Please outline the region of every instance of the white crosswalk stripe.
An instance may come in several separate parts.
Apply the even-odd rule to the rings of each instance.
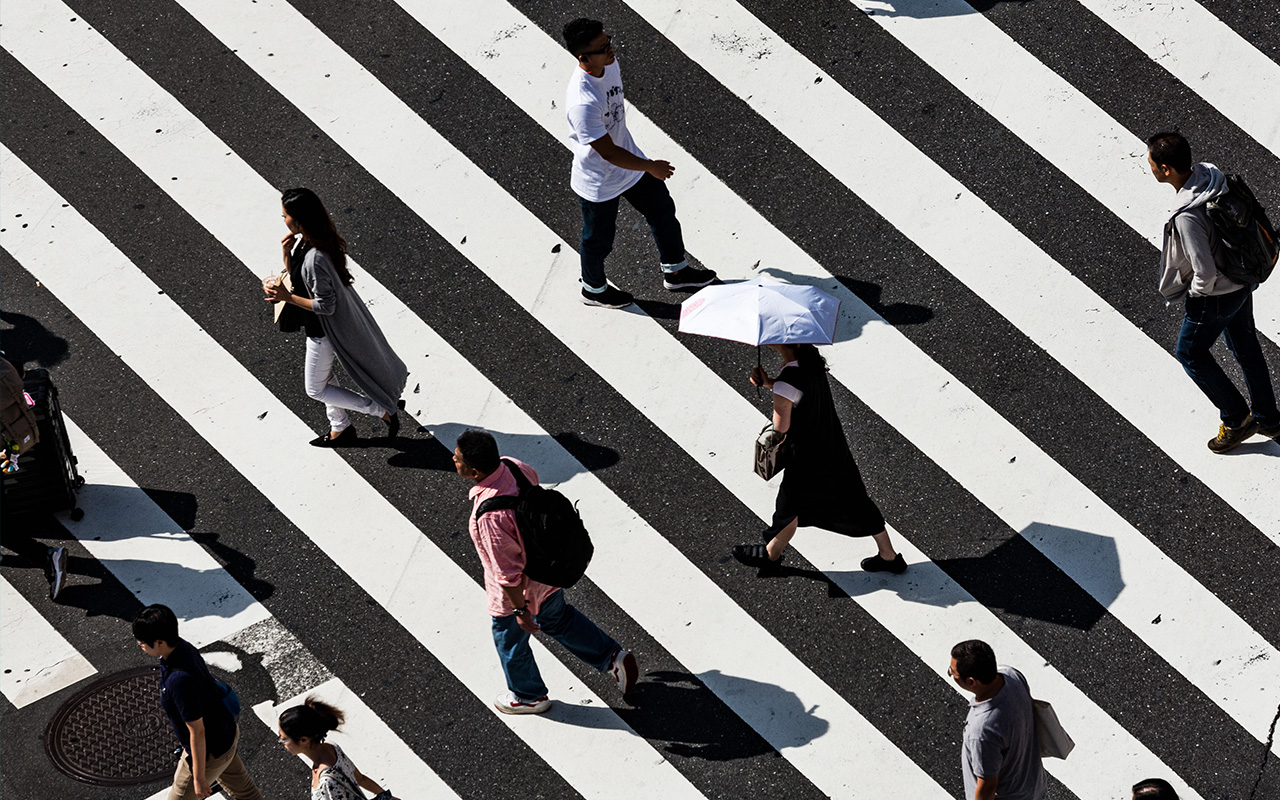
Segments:
[[[0,152],[5,256],[90,332],[253,489],[236,502],[266,503],[441,665],[469,698],[463,716],[485,715],[582,797],[728,796],[665,746],[644,719],[583,683],[559,650],[534,646],[557,705],[545,721],[494,715],[487,702],[502,687],[473,575],[374,480],[384,466],[306,447],[308,427],[219,330],[207,326],[101,223],[45,177],[49,144],[6,137]],[[858,296],[689,148],[688,133],[668,130],[634,107],[628,123],[648,153],[678,165],[670,184],[691,255],[729,281],[764,272],[819,286],[842,300],[838,343],[824,350],[833,378],[955,483],[944,491],[989,514],[1092,600],[1124,647],[1150,653],[1169,686],[1187,687],[1222,715],[1210,740],[1257,745],[1243,760],[1275,763],[1280,643],[1255,609],[1234,608],[1162,533],[1136,524],[1092,489],[1100,476],[1063,462]],[[1242,519],[1231,541],[1280,544],[1280,444],[1255,442],[1231,459],[1208,454],[1203,441],[1217,418],[1165,348],[773,30],[735,1],[627,0],[628,9],[708,72],[713,81],[802,151],[1094,394],[1090,396]],[[528,340],[566,347],[626,406],[617,413],[654,427],[723,499],[768,522],[776,490],[745,469],[762,412],[653,315],[585,309],[577,300],[575,242],[428,119],[340,39],[315,7],[278,0],[171,0],[252,74],[349,157],[352,169],[395,197],[511,306],[535,321]],[[428,424],[445,450],[465,427],[493,429],[504,452],[526,460],[578,502],[597,544],[590,583],[771,750],[812,790],[826,797],[958,796],[954,753],[927,752],[846,689],[814,655],[786,643],[723,576],[687,554],[667,528],[632,509],[636,495],[578,457],[483,364],[469,362],[450,327],[421,315],[404,280],[350,263],[363,296],[423,392],[405,429]],[[1169,740],[1075,668],[1063,669],[1010,609],[990,608],[971,580],[889,519],[891,536],[912,567],[904,580],[852,570],[871,543],[806,529],[793,547],[924,669],[923,697],[948,689],[946,650],[959,638],[985,638],[1053,704],[1079,746],[1068,761],[1048,760],[1053,797],[1117,796],[1139,777],[1163,775],[1187,798],[1249,791],[1208,777],[1215,761],[1176,759]],[[75,0],[21,0],[0,10],[2,49],[115,149],[110,158],[140,173],[241,263],[246,296],[278,260],[277,188],[184,95],[175,96],[148,64],[79,17]],[[1153,245],[1169,199],[1144,171],[1142,140],[971,6],[957,0],[851,1],[848,13],[862,13]],[[58,521],[139,603],[166,602],[179,612],[185,637],[201,646],[234,640],[255,625],[283,626],[216,558],[154,502],[107,452],[117,445],[93,438],[67,418],[86,485],[79,498],[86,517]],[[394,5],[459,59],[517,109],[525,136],[563,141],[562,84],[571,63],[536,10],[501,1],[380,0],[385,16]],[[1251,106],[1237,76],[1220,66],[1227,52],[1264,88],[1278,67],[1194,1],[1168,7],[1078,0],[1278,156],[1276,109]],[[348,748],[364,771],[405,796],[460,797],[475,791],[466,757],[382,717],[366,693],[379,679],[341,680],[323,672],[250,705],[272,732],[278,712],[313,692],[349,710]],[[16,586],[4,577],[4,694],[18,716],[97,673],[96,643],[50,625],[25,580]],[[1257,293],[1259,330],[1280,342],[1273,284]]]

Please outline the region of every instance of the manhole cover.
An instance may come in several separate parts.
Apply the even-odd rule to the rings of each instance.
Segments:
[[[59,770],[82,782],[110,786],[136,785],[154,782],[172,776],[177,760],[173,753],[176,746],[168,719],[160,704],[159,666],[148,666],[106,676],[80,691],[56,712],[46,731],[45,742],[48,755]]]

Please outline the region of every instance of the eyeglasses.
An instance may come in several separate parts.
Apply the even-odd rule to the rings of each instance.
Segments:
[[[580,54],[580,58],[590,56],[607,54],[613,50],[612,37],[611,35],[606,35],[606,45],[600,50],[584,52]]]

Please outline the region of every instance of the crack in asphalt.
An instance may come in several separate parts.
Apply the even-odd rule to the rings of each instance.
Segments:
[[[1261,762],[1257,776],[1249,794],[1249,800],[1256,800],[1258,790],[1262,780],[1267,764],[1268,756],[1272,749],[1275,739],[1277,724],[1280,723],[1280,706],[1278,706],[1270,726],[1269,732],[1263,749]]]

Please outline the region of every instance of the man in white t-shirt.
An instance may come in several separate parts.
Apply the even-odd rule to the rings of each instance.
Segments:
[[[608,284],[603,264],[614,244],[619,198],[624,198],[646,218],[657,246],[666,289],[673,290],[703,287],[717,280],[715,273],[688,265],[680,225],[675,215],[675,205],[664,183],[675,171],[668,161],[647,159],[632,138],[626,124],[622,81],[611,38],[600,21],[578,18],[564,25],[563,34],[566,47],[579,61],[567,87],[565,105],[573,152],[571,187],[578,196],[583,216],[581,255],[582,296],[584,304],[621,309],[634,301],[632,295]]]
[[[1017,670],[1010,667],[998,667],[994,652],[988,644],[979,640],[968,640],[953,646],[948,674],[960,688],[975,695],[965,722],[962,749],[962,770],[965,788],[965,800],[1044,800],[1048,789],[1042,763],[1031,695],[1025,677]]]

